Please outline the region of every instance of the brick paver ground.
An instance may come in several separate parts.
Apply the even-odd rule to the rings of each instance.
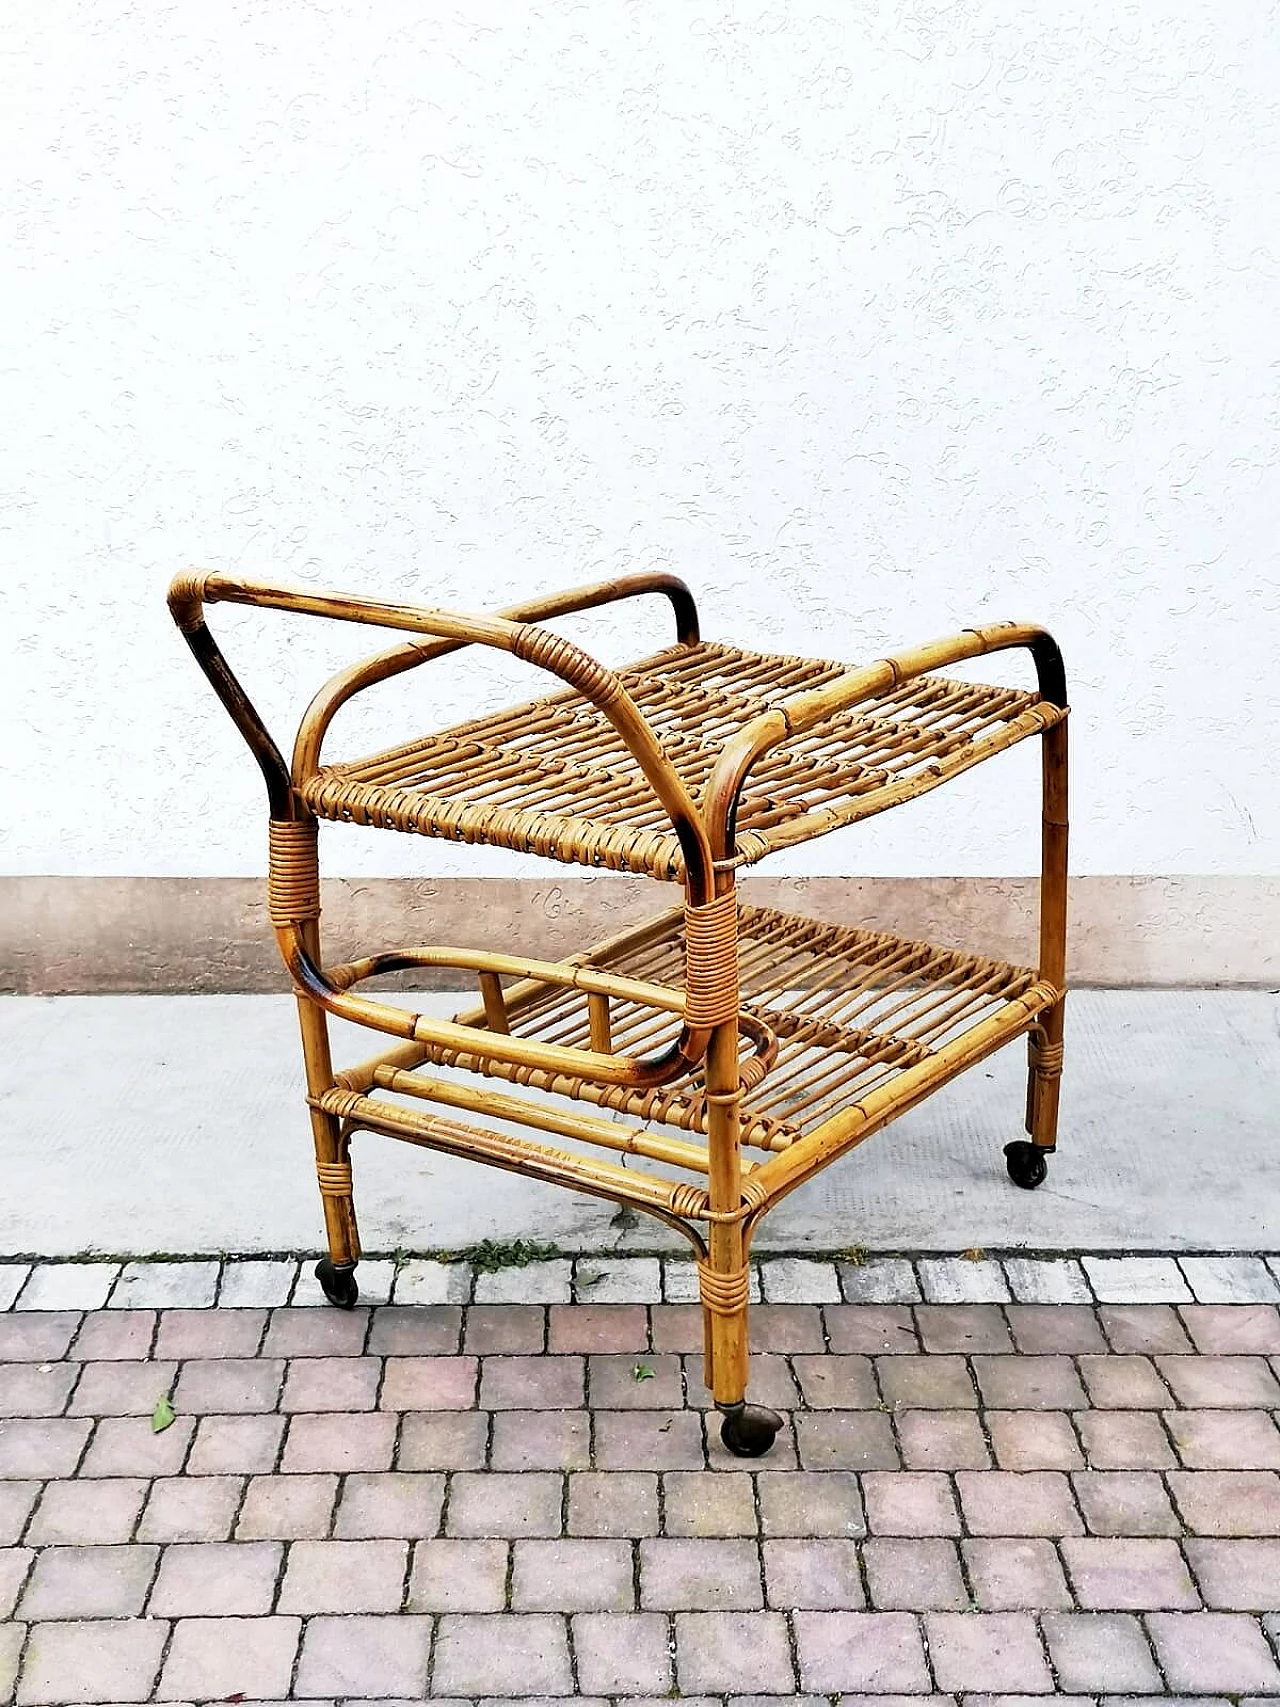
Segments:
[[[345,1312],[289,1307],[10,1309],[0,1315],[0,1704],[315,1701],[647,1700],[794,1697],[842,1704],[933,1696],[990,1707],[1046,1694],[1105,1707],[1152,1696],[1241,1701],[1280,1694],[1280,1308],[1273,1304],[948,1302],[924,1263],[920,1303],[767,1302],[753,1311],[758,1395],[788,1411],[772,1456],[752,1464],[725,1454],[700,1381],[698,1312],[684,1304],[406,1304]],[[155,1434],[149,1417],[159,1396],[171,1396],[176,1422]],[[779,1269],[765,1296],[785,1297],[805,1281]]]

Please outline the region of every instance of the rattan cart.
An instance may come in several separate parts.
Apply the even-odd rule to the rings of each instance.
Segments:
[[[706,1372],[730,1451],[752,1457],[768,1450],[782,1419],[746,1402],[748,1249],[763,1215],[787,1193],[965,1069],[1021,1034],[1029,1040],[1028,1140],[1005,1146],[1009,1176],[1023,1188],[1040,1184],[1055,1143],[1063,1033],[1067,823],[1067,706],[1060,652],[1044,630],[1011,623],[973,629],[859,668],[702,641],[690,591],[671,575],[639,575],[527,603],[494,616],[472,616],[186,572],[169,589],[171,614],[262,769],[269,799],[269,913],[298,998],[312,1129],[330,1253],[316,1273],[333,1304],[354,1304],[359,1249],[349,1152],[355,1131],[376,1132],[631,1205],[674,1227],[693,1245],[704,1312]],[[736,873],[766,856],[913,799],[1029,736],[1041,736],[1043,825],[1039,963],[1036,969],[740,903]],[[326,965],[320,949],[319,819],[492,845],[679,885],[683,903],[559,963],[451,946],[398,948],[343,965]],[[413,636],[335,675],[310,702],[287,765],[209,633],[203,607],[220,600],[374,626]],[[497,648],[558,679],[555,693],[355,760],[322,762],[322,746],[337,710],[363,689],[472,644]],[[616,673],[541,624],[563,615],[655,593],[674,609],[676,643]],[[476,975],[476,1004],[447,1022],[356,992],[376,975],[428,966]],[[1032,653],[1039,692],[977,685],[935,673],[959,662],[1013,647]],[[326,1028],[331,1014],[396,1040],[371,1059],[334,1071]]]

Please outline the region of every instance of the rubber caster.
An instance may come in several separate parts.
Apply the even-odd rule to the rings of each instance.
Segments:
[[[1009,1179],[1017,1186],[1026,1190],[1033,1190],[1042,1184],[1047,1175],[1047,1151],[1027,1140],[1017,1140],[1005,1145],[1004,1152]]]
[[[746,1458],[760,1457],[769,1451],[784,1419],[776,1412],[766,1407],[740,1403],[733,1406],[724,1407],[721,1426],[721,1439],[728,1451],[735,1456]]]
[[[323,1258],[316,1264],[315,1275],[328,1302],[340,1308],[349,1309],[354,1308],[359,1296],[359,1289],[354,1270],[354,1264],[337,1267],[327,1258]]]

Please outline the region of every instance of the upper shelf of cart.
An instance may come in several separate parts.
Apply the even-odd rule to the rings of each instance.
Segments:
[[[408,631],[417,637],[352,666],[327,683],[307,710],[294,751],[292,786],[304,809],[325,817],[461,840],[491,842],[570,861],[680,879],[696,864],[707,880],[710,861],[748,862],[910,799],[1065,716],[1065,687],[1058,648],[1042,628],[1010,623],[977,628],[861,666],[749,651],[699,640],[693,597],[672,575],[637,576],[548,597],[495,616],[480,617],[206,576],[179,577],[169,595],[175,618],[266,772],[261,743],[245,725],[256,717],[204,630],[202,605],[222,600]],[[558,692],[358,760],[321,766],[320,747],[336,710],[362,689],[468,644],[493,645],[549,672],[564,686]],[[620,671],[609,670],[571,642],[537,625],[546,619],[647,593],[665,595],[676,613],[677,645]],[[1040,682],[1037,694],[946,679],[935,673],[955,663],[1018,646],[1031,652]]]

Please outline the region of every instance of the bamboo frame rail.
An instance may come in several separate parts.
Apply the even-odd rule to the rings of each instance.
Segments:
[[[635,1206],[680,1231],[694,1250],[704,1311],[706,1373],[731,1451],[766,1451],[781,1419],[747,1404],[747,1256],[759,1221],[787,1193],[1003,1044],[1025,1035],[1029,1052],[1025,1139],[1004,1147],[1013,1182],[1037,1186],[1056,1142],[1065,992],[1068,705],[1060,654],[1044,629],[1012,623],[975,628],[858,668],[704,642],[689,589],[672,575],[640,575],[540,598],[485,617],[188,571],[169,588],[172,616],[262,770],[268,794],[270,920],[297,993],[315,1156],[330,1253],[316,1271],[332,1302],[353,1303],[359,1247],[349,1146],[357,1131],[375,1132]],[[744,865],[924,795],[1032,735],[1042,743],[1042,881],[1038,964],[1034,968],[739,903],[735,875]],[[683,903],[558,962],[461,946],[415,945],[326,966],[321,952],[318,826],[324,818],[516,849],[563,861],[626,870],[682,885]],[[303,713],[289,766],[207,629],[204,607],[223,602],[395,630],[413,637],[339,671]],[[498,649],[559,679],[553,694],[358,759],[321,759],[335,716],[358,694],[471,644]],[[665,598],[676,616],[677,643],[616,672],[541,624],[647,594]],[[389,972],[445,967],[475,978],[478,999],[447,1021],[378,1000],[356,988]],[[939,674],[959,663],[1016,649],[1031,655],[1039,691],[992,687]],[[397,1040],[370,1058],[334,1071],[326,1026],[330,1014]]]

